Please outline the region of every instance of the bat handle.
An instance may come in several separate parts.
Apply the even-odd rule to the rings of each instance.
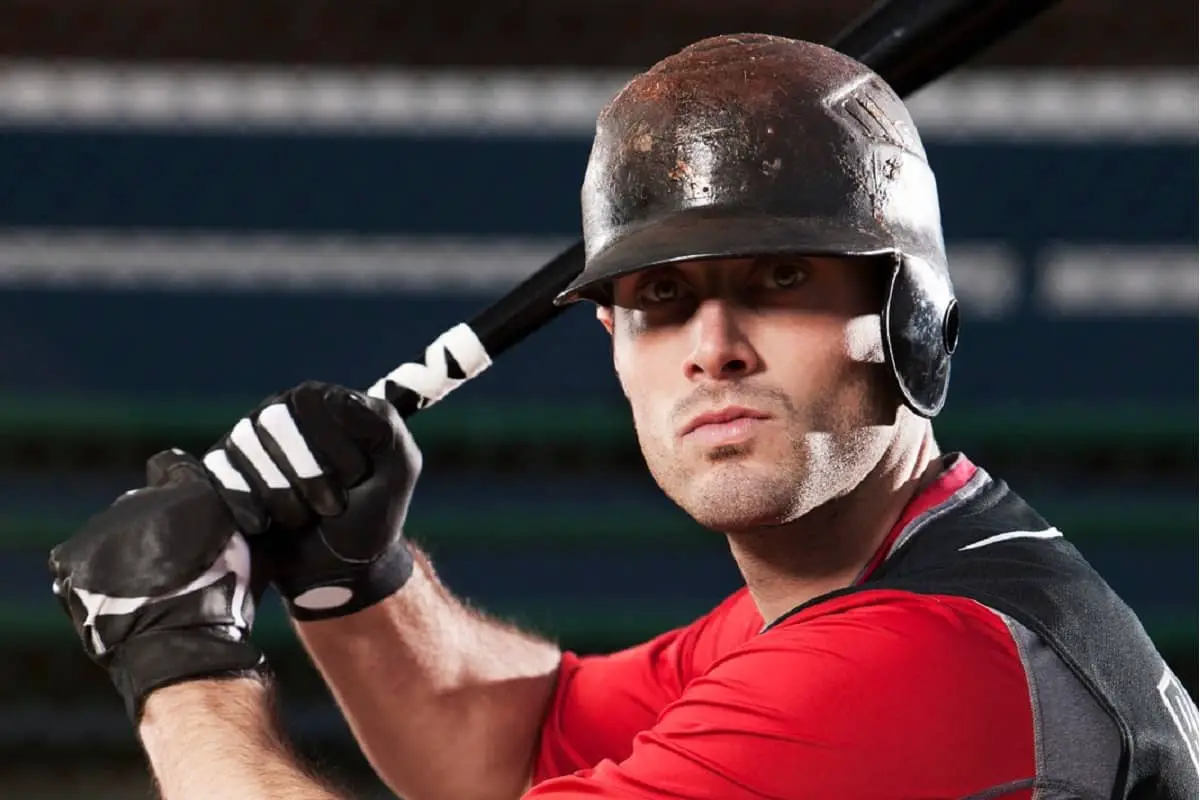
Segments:
[[[433,405],[464,383],[479,375],[492,364],[492,357],[481,338],[469,323],[460,323],[441,334],[426,348],[422,358],[403,363],[381,378],[367,390],[368,396],[387,400],[405,418]]]
[[[421,358],[401,364],[371,386],[366,393],[372,397],[386,399],[404,419],[435,404],[463,384],[485,371],[496,357],[566,310],[553,302],[582,269],[584,262],[583,242],[577,242],[539,270],[467,322],[458,324],[438,336],[425,350]]]

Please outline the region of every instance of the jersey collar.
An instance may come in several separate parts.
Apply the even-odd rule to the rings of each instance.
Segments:
[[[898,548],[907,539],[914,522],[945,507],[956,503],[982,473],[963,453],[949,453],[942,458],[943,469],[933,481],[928,484],[912,498],[867,565],[855,581],[854,585],[860,584],[870,577]]]

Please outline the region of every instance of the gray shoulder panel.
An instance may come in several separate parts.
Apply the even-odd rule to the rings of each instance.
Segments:
[[[1117,725],[1087,689],[1053,651],[1035,633],[1008,616],[995,612],[1002,618],[1012,635],[1026,672],[1033,712],[1037,768],[1035,800],[1065,800],[1069,798],[1112,798],[1122,753],[1121,733]]]

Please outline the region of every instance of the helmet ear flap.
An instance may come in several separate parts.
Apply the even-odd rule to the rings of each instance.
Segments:
[[[948,273],[918,258],[899,255],[888,286],[882,317],[885,354],[906,405],[921,417],[932,418],[942,410],[948,391],[951,355],[957,347],[959,330],[959,312]]]

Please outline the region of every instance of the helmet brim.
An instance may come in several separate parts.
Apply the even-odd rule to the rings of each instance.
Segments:
[[[684,212],[656,220],[628,233],[590,258],[579,276],[555,298],[555,305],[565,305],[582,300],[592,300],[606,305],[611,302],[609,285],[614,279],[653,267],[689,261],[776,255],[835,255],[858,256],[882,255],[899,252],[895,240],[881,231],[848,230],[844,221],[788,218],[716,212],[710,207],[699,213]]]

